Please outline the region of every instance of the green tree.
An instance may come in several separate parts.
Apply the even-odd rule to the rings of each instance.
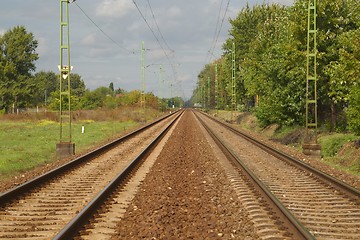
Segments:
[[[115,90],[114,89],[114,85],[112,81],[109,85],[109,89],[110,89],[113,94]]]
[[[332,130],[342,129],[343,131],[346,127],[346,120],[343,116],[344,110],[348,103],[348,98],[347,96],[350,91],[351,81],[348,77],[351,70],[349,67],[349,61],[345,59],[351,55],[347,53],[353,44],[359,45],[359,42],[354,39],[348,39],[346,38],[355,36],[353,31],[358,30],[360,26],[358,22],[358,18],[359,2],[350,0],[329,0],[319,2],[318,7],[318,38],[319,64],[318,65],[320,110],[326,117],[330,118],[331,126]],[[325,113],[331,113],[330,116]]]
[[[31,90],[31,102],[33,106],[42,105],[46,105],[49,103],[49,99],[51,95],[51,93],[55,92],[59,87],[58,84],[58,80],[59,76],[53,72],[52,71],[44,72],[46,71],[41,71],[37,73],[36,73],[33,78],[31,78],[29,82],[29,86]]]
[[[106,102],[107,101],[107,103],[112,104],[109,98],[108,101],[106,97],[112,97],[112,93],[110,89],[106,87],[100,87],[92,91],[87,90],[84,95],[80,100],[80,108],[83,109],[97,109],[105,106]]]
[[[40,73],[39,77],[36,73],[35,77],[41,78],[46,77],[45,84],[52,84],[55,80],[55,84],[52,86],[47,85],[44,90],[51,92],[46,96],[49,96],[47,101],[50,109],[55,110],[59,110],[60,102],[59,84],[59,80],[60,74],[55,74],[51,72],[45,73]],[[71,73],[70,79],[71,91],[71,109],[74,110],[82,108],[82,99],[86,93],[85,84],[80,75],[75,73]],[[65,101],[62,103],[63,107],[67,107],[67,102]],[[38,91],[41,96],[43,89]],[[66,97],[63,98],[66,100]],[[52,90],[56,89],[56,91]],[[46,88],[49,87],[49,89]],[[41,83],[40,86],[41,88]]]
[[[28,86],[28,82],[31,77],[31,73],[35,70],[35,62],[38,58],[36,51],[38,44],[37,40],[35,40],[33,34],[27,32],[24,26],[18,26],[9,30],[2,36],[0,36],[0,93],[3,104],[7,108],[12,104],[22,107],[27,106],[31,94]]]
[[[360,89],[359,84],[358,82],[351,90],[351,92],[349,100],[349,108],[347,108],[347,110],[349,129],[357,135],[360,136],[360,117],[359,119],[360,113]]]
[[[119,87],[120,88],[118,88],[113,92],[116,94],[124,94],[127,92],[125,90]]]
[[[223,56],[215,62],[204,66],[198,77],[198,82],[193,94],[193,102],[208,102],[204,93],[204,88],[208,75],[213,79],[213,64],[218,63],[218,101],[222,107],[226,107],[231,102],[231,60],[232,43],[235,42],[236,50],[236,86],[238,103],[251,105],[255,95],[259,101],[255,112],[258,118],[263,125],[274,123],[282,125],[305,124],[306,57],[308,0],[296,0],[293,6],[289,7],[273,4],[257,5],[251,8],[248,6],[240,11],[236,18],[230,20],[231,26],[229,37],[223,46]],[[318,47],[317,45],[318,55],[317,70],[318,76],[318,112],[321,122],[330,121],[333,129],[345,130],[347,123],[352,131],[358,130],[359,103],[358,99],[360,79],[360,29],[360,5],[358,0],[324,0],[318,2],[317,9]],[[213,91],[210,97],[213,98]]]
[[[136,105],[140,103],[139,100],[140,102],[141,91],[137,90],[133,90],[124,95],[121,99],[122,104],[124,105],[133,106],[131,105]]]
[[[71,95],[73,95],[79,97],[83,96],[85,92],[86,88],[85,84],[82,78],[79,74],[73,73],[71,73],[70,79],[71,91]]]

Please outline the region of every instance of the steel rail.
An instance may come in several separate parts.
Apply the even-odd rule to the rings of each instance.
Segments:
[[[0,194],[0,206],[4,205],[9,202],[13,200],[19,196],[52,179],[62,173],[94,158],[108,151],[117,145],[126,140],[131,138],[137,134],[166,119],[179,112],[177,111],[172,113],[150,123],[140,128],[129,133],[122,137],[117,139],[86,154],[78,157],[75,159],[63,165],[45,173],[33,179]]]
[[[316,239],[307,229],[303,224],[299,222],[295,216],[291,213],[271,191],[267,188],[265,184],[260,181],[256,176],[243,162],[224,142],[220,139],[200,117],[196,113],[195,115],[197,118],[222,151],[227,158],[241,168],[244,171],[242,171],[251,182],[256,189],[262,194],[267,202],[276,207],[276,211],[281,218],[285,219],[284,224],[294,236],[293,235],[294,239],[304,239],[311,240]]]
[[[220,121],[206,114],[201,112],[204,115],[208,117],[214,121],[220,124],[236,134],[244,138],[260,148],[270,154],[277,158],[286,162],[307,172],[311,172],[321,180],[326,183],[331,185],[340,191],[345,192],[349,195],[356,198],[360,198],[360,190],[334,177],[319,170],[300,160],[281,151],[277,149],[267,145],[259,141],[247,134],[236,129],[235,129],[227,124]]]
[[[139,164],[153,149],[160,141],[165,135],[168,131],[180,117],[184,113],[183,112],[177,116],[148,146],[136,157],[132,160],[130,164],[109,183],[104,189],[67,224],[52,240],[72,239],[84,225],[93,215],[110,196],[116,189],[129,175]]]

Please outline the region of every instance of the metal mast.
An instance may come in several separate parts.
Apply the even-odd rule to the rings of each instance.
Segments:
[[[205,94],[205,84],[206,86],[205,81],[204,79],[202,86],[202,95],[203,109],[206,109],[207,105],[206,107]]]
[[[163,83],[162,76],[162,66],[160,63],[160,67],[159,80],[159,98],[160,110],[162,110],[162,81]]]
[[[218,64],[215,64],[215,99],[216,109],[217,111],[219,107],[218,104]]]
[[[141,80],[142,84],[141,89],[141,100],[140,98],[141,108],[144,109],[145,109],[145,54],[144,41],[142,41],[141,50]]]
[[[235,75],[235,64],[236,66],[235,57],[235,44],[233,41],[232,52],[232,110],[236,111],[236,92]]]
[[[317,60],[316,53],[317,55],[316,37],[317,33],[316,24],[316,0],[309,0],[308,13],[308,23],[307,46],[307,68],[306,91],[306,130],[308,137],[311,133],[309,132],[314,129],[316,133],[317,125],[317,107],[316,84],[317,77],[316,68],[316,64]]]
[[[308,0],[308,15],[307,48],[307,63],[306,86],[306,134],[303,147],[304,153],[308,154],[312,154],[314,151],[317,152],[322,149],[317,143],[317,127],[318,123],[317,116],[317,24],[316,20],[317,16],[316,7],[316,0]]]
[[[59,81],[60,87],[60,107],[59,111],[60,131],[60,142],[57,146],[57,158],[60,158],[75,154],[75,146],[72,142],[71,115],[71,86],[70,75],[72,68],[70,61],[70,48],[69,25],[69,6],[68,8],[69,0],[60,0],[60,63],[59,67],[60,73]]]
[[[209,109],[210,109],[211,103],[211,80],[209,75],[208,78],[207,85],[208,89],[206,90],[208,90],[207,94],[208,98],[207,100],[208,104],[207,104]]]

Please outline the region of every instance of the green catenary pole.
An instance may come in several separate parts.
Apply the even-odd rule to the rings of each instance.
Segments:
[[[316,144],[317,138],[313,139],[312,134],[312,130],[316,136],[317,128],[317,92],[316,88],[317,76],[317,71],[316,67],[317,61],[317,38],[316,15],[316,0],[309,0],[308,11],[308,23],[307,46],[307,67],[306,90],[306,131],[308,139],[306,139],[310,141],[314,140]]]
[[[216,110],[220,109],[219,108],[218,101],[218,64],[215,64],[215,96]]]
[[[208,96],[207,103],[208,108],[210,109],[211,103],[211,81],[210,76],[208,76],[207,87],[208,88],[207,95]]]
[[[145,109],[145,54],[144,41],[142,41],[141,48],[141,85],[141,97],[140,101],[141,105],[141,108]]]
[[[205,83],[204,82],[206,81],[203,81],[202,88],[201,86],[202,93],[202,97],[203,109],[206,109],[205,94]]]
[[[160,109],[162,109],[162,66],[160,63],[160,68],[159,72],[160,70],[159,77],[159,97]]]
[[[233,41],[232,47],[232,113],[233,113],[233,111],[236,111],[236,88],[235,71],[236,64],[235,57],[235,44]],[[233,114],[232,115],[232,119],[233,118]]]
[[[303,146],[303,153],[310,155],[316,155],[321,156],[321,146],[317,142],[317,127],[318,123],[317,116],[317,11],[316,0],[308,0],[308,11],[307,52],[307,63],[306,86],[306,133]]]
[[[60,91],[59,122],[60,120],[60,142],[57,146],[57,158],[67,157],[68,155],[72,155],[75,151],[72,141],[71,116],[71,82],[70,80],[72,67],[70,63],[70,48],[69,25],[69,6],[68,8],[69,0],[60,0],[60,63],[59,67],[60,75],[59,79]]]

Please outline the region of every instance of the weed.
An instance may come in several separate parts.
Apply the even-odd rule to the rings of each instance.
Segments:
[[[334,134],[328,135],[324,135],[319,138],[319,143],[321,144],[322,148],[322,155],[325,157],[334,157],[343,146],[345,143],[350,142],[358,138],[358,137],[352,134],[344,134],[336,133]]]

